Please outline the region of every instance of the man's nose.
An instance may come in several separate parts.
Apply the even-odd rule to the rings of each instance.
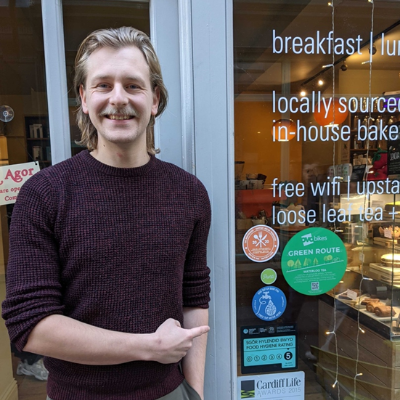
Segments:
[[[128,99],[127,94],[123,85],[117,84],[116,84],[111,92],[110,103],[114,105],[124,105],[128,103]]]

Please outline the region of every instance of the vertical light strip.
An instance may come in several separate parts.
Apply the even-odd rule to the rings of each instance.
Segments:
[[[193,52],[192,47],[191,0],[181,0],[178,2],[179,22],[179,37],[180,59],[181,99],[182,139],[182,161],[183,169],[195,175],[196,169],[194,142],[194,128],[195,124],[194,120],[193,99]]]
[[[337,395],[339,400],[340,400],[340,393],[339,372],[339,364],[338,343],[336,331],[337,329],[337,304],[334,290],[334,299],[333,316],[334,324],[333,329],[335,350],[336,360],[335,381],[332,386],[334,389],[337,385]],[[335,72],[335,56],[334,45],[332,51],[332,95],[333,117],[333,126],[335,123],[335,92],[335,81],[336,77]],[[335,31],[335,9],[334,0],[329,4],[332,8],[331,16],[332,30],[332,43],[334,43]],[[333,144],[333,170],[336,171],[336,141]],[[334,223],[334,227],[335,233],[337,230],[336,219]],[[333,175],[336,175],[335,171]]]
[[[45,0],[41,3],[42,9],[43,29],[47,94],[47,98],[49,117],[50,140],[52,159],[52,165],[71,157],[71,147],[68,102],[64,37],[62,9],[62,0],[57,0],[51,1]]]
[[[157,32],[156,30],[157,18],[156,9],[155,11],[156,6],[154,1],[150,1],[149,6],[150,31],[150,38],[153,46],[157,54]],[[160,147],[161,140],[160,129],[160,123],[157,123],[157,119],[156,122],[154,126],[154,141],[155,147],[156,149]]]
[[[230,326],[231,382],[231,393],[233,394],[231,398],[236,399],[238,391],[237,385],[238,367],[236,315],[236,272],[235,214],[235,183],[234,169],[235,163],[234,106],[234,53],[233,0],[227,0],[225,12],[226,18],[226,89],[227,125],[227,132],[228,164],[227,168],[228,174],[228,229],[229,235],[228,239],[229,247],[229,284]]]

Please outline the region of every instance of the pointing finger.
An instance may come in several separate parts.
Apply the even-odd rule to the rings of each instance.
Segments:
[[[190,331],[192,337],[194,338],[202,335],[206,333],[210,330],[210,327],[208,326],[199,326],[201,327],[196,327],[188,330]]]

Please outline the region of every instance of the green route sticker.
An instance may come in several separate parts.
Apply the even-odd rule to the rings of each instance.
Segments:
[[[344,245],[342,241],[336,234],[329,230],[324,228],[309,228],[299,232],[289,240],[283,251],[281,262],[281,266],[282,272],[288,284],[295,290],[306,295],[319,295],[327,292],[336,286],[342,278],[345,272],[347,264],[347,253]]]
[[[262,282],[267,285],[273,284],[276,280],[277,279],[277,275],[276,271],[270,268],[268,268],[263,270],[260,277]]]

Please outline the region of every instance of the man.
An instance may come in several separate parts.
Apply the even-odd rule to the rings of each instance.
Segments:
[[[45,364],[48,370],[48,397],[53,400],[192,399],[203,398],[203,387],[209,294],[209,270],[206,264],[206,244],[210,221],[210,206],[205,188],[195,177],[173,165],[156,159],[151,137],[153,120],[165,109],[167,97],[157,57],[147,36],[132,28],[124,27],[93,32],[82,43],[76,58],[75,88],[79,102],[78,123],[82,131],[82,142],[89,148],[74,157],[36,174],[23,186],[14,209],[10,237],[10,253],[7,282],[7,297],[3,304],[3,314],[12,341],[19,349],[45,355]]]

